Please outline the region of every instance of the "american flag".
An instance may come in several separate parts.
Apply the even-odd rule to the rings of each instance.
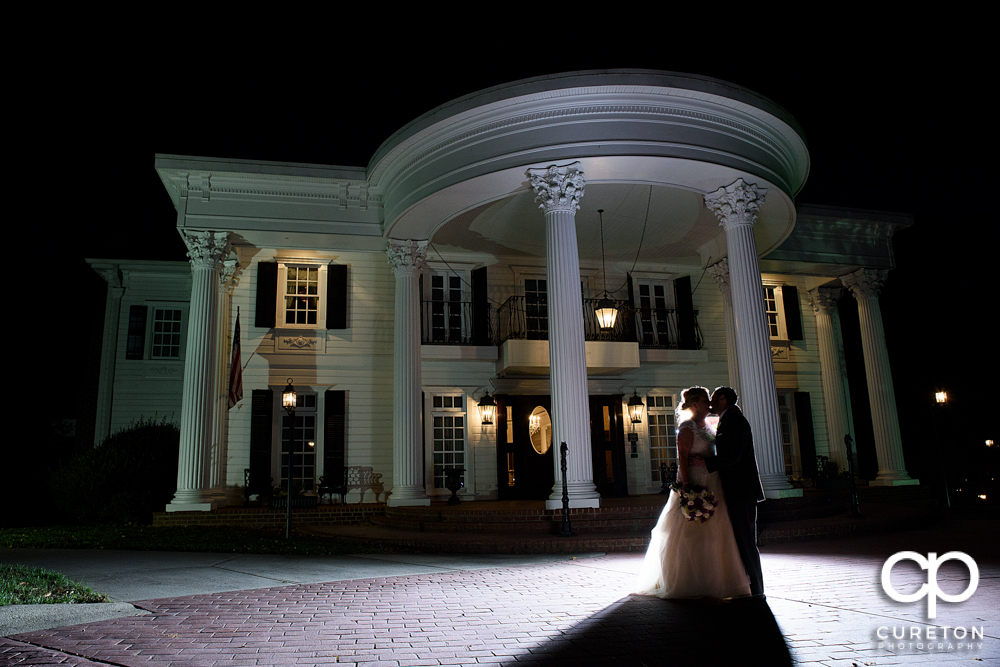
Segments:
[[[231,408],[243,398],[242,373],[242,364],[241,351],[239,310],[238,308],[233,341],[229,385],[228,407]]]

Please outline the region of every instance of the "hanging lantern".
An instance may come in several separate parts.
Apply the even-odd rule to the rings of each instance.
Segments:
[[[631,420],[634,425],[642,422],[642,414],[644,405],[642,401],[638,396],[636,391],[634,391],[634,395],[628,400],[628,409]]]
[[[607,297],[607,293],[605,293],[605,297],[599,300],[597,305],[596,312],[599,325],[602,332],[611,332],[614,328],[618,312],[614,302]]]
[[[282,404],[283,408],[290,412],[293,412],[297,404],[297,394],[293,387],[291,378],[288,378],[288,383],[282,394]]]
[[[497,404],[493,397],[491,397],[488,391],[478,402],[478,408],[482,424],[485,425],[490,425],[494,423],[496,415]]]

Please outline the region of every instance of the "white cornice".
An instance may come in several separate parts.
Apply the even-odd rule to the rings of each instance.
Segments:
[[[392,236],[393,225],[422,201],[453,186],[507,170],[523,172],[523,167],[618,157],[682,160],[720,168],[720,181],[712,189],[726,184],[721,179],[747,173],[746,181],[773,183],[790,199],[802,188],[809,171],[809,157],[801,131],[787,112],[748,91],[713,80],[689,79],[641,73],[646,82],[634,82],[630,72],[537,80],[528,86],[513,84],[468,96],[425,115],[387,141],[369,164],[369,180],[384,195],[386,233]],[[618,171],[609,177],[622,182],[646,182],[641,175]],[[663,184],[703,192],[703,182]],[[706,85],[691,89],[671,85],[693,80]],[[604,181],[588,171],[587,183]],[[583,80],[592,85],[569,86]]]

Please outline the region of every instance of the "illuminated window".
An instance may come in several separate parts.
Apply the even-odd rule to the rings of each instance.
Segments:
[[[432,398],[431,416],[432,426],[433,489],[445,489],[445,470],[449,468],[466,468],[466,417],[464,396],[460,394],[443,395],[435,394]],[[465,482],[465,473],[460,478]]]
[[[765,314],[770,338],[782,340],[787,340],[783,302],[782,286],[777,285],[763,285],[763,293]]]
[[[313,489],[315,485],[316,447],[316,394],[298,392],[294,417],[294,427],[290,428],[291,417],[283,410],[281,422],[281,440],[280,477],[282,487],[287,489],[288,477],[288,459],[290,451],[292,458],[292,489],[305,491]]]
[[[660,475],[660,464],[665,463],[668,469],[677,461],[676,438],[676,429],[673,397],[669,395],[647,395],[646,399],[650,453],[650,460],[651,482],[662,483]]]
[[[327,267],[323,265],[289,264],[278,264],[278,293],[276,319],[277,326],[281,328],[293,328],[316,329],[326,328],[326,299]]]

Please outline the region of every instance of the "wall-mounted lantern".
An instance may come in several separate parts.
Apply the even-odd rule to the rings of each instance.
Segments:
[[[478,408],[482,424],[485,425],[493,425],[496,418],[497,405],[494,398],[490,396],[488,390],[485,395],[478,401]]]
[[[642,417],[644,404],[638,396],[636,391],[634,389],[634,395],[629,400],[627,405],[630,417],[633,424],[638,424],[642,422]]]
[[[285,389],[282,393],[282,407],[292,415],[293,415],[297,404],[297,394],[292,384],[292,379],[288,377],[288,383]]]

